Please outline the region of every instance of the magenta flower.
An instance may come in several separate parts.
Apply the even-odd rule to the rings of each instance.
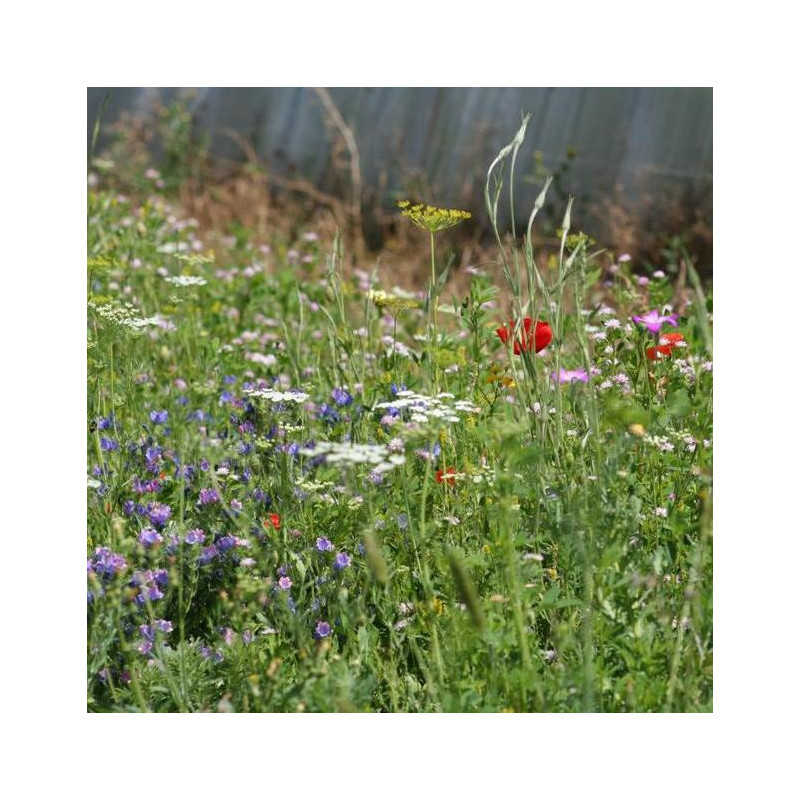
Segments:
[[[555,372],[551,372],[551,379],[554,381],[558,380],[559,383],[568,383],[579,382],[588,383],[589,379],[588,373],[584,369],[571,370],[567,370],[561,367],[559,375]]]
[[[660,333],[662,326],[667,323],[677,328],[678,323],[676,314],[666,316],[660,315],[657,309],[653,309],[643,316],[632,316],[634,322],[642,324],[652,333],[656,335]]]

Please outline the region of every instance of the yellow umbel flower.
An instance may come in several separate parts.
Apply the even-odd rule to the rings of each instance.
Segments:
[[[433,233],[455,226],[472,217],[471,212],[459,210],[439,208],[425,204],[412,204],[407,199],[397,202],[403,216],[407,217],[410,221],[418,227]]]
[[[378,290],[372,290],[368,295],[377,308],[382,311],[388,309],[392,314],[396,315],[402,311],[414,309],[421,307],[421,302],[411,297],[404,297]]]

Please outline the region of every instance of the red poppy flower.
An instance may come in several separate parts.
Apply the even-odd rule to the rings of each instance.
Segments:
[[[436,479],[437,483],[443,483],[445,479],[445,472],[441,469],[436,472]],[[457,473],[453,467],[447,467],[446,474],[454,476]],[[447,477],[446,479],[448,484],[451,486],[455,486],[455,477]]]
[[[548,323],[539,321],[533,322],[528,316],[522,320],[523,333],[519,333],[515,330],[516,324],[513,320],[496,330],[499,337],[504,344],[508,344],[509,336],[513,337],[513,351],[516,356],[522,352],[533,350],[537,353],[544,349],[552,340],[552,329]]]
[[[268,529],[271,527],[276,530],[280,530],[281,520],[280,515],[276,513],[269,514],[267,519],[263,520],[263,526]]]
[[[659,356],[667,357],[671,356],[673,351],[679,342],[686,341],[680,332],[665,333],[660,337],[658,346],[647,348],[645,352],[648,359],[656,361]]]

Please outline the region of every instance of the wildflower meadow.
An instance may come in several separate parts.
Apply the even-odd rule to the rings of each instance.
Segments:
[[[88,193],[87,412],[87,709],[99,712],[707,712],[713,709],[712,506],[712,295],[681,240],[665,248],[661,264],[648,264],[601,246],[571,223],[573,199],[565,199],[555,248],[539,252],[536,219],[554,189],[546,179],[532,208],[515,207],[515,159],[530,137],[527,116],[514,137],[487,168],[483,210],[491,224],[490,256],[468,266],[456,283],[448,244],[479,210],[441,207],[434,197],[409,197],[396,204],[395,225],[419,240],[424,280],[403,289],[378,260],[348,251],[344,235],[320,233],[299,219],[290,233],[265,242],[243,226],[210,243],[200,222],[184,215],[157,171],[142,173],[139,193],[91,180]]]

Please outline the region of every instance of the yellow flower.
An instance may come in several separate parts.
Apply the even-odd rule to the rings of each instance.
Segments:
[[[399,312],[422,307],[421,302],[411,297],[401,297],[397,295],[378,290],[374,290],[370,292],[370,298],[379,310],[388,309],[395,317]]]
[[[408,200],[398,201],[402,214],[418,227],[433,233],[452,227],[471,217],[471,213],[467,211],[441,208],[424,204],[411,204]]]

